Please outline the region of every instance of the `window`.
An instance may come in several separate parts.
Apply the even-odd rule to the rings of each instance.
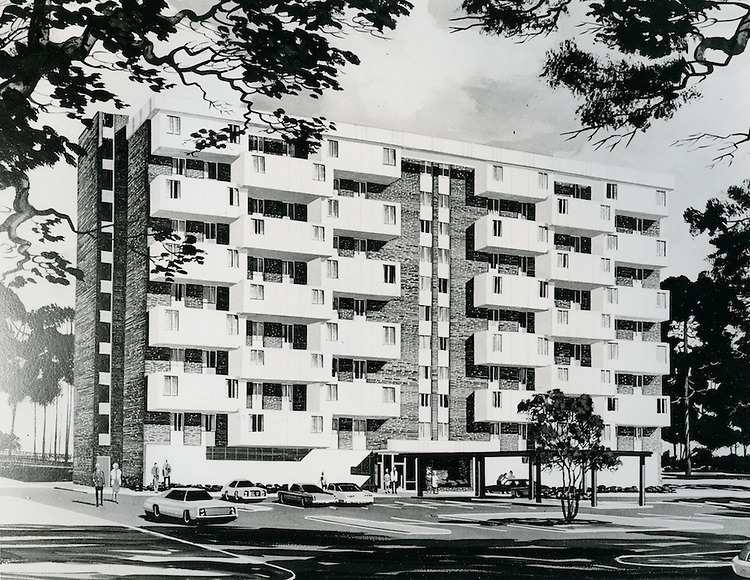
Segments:
[[[664,190],[656,190],[656,202],[658,206],[666,207],[667,203],[667,192]]]
[[[383,403],[396,403],[396,391],[395,387],[383,387],[382,391],[383,395]]]
[[[233,124],[229,124],[228,127],[229,143],[234,144],[239,144],[240,140],[241,129],[239,125]]]
[[[438,403],[439,407],[444,408],[448,408],[449,404],[449,396],[446,394],[439,394],[438,397]]]
[[[254,173],[260,173],[264,174],[266,172],[266,168],[265,157],[261,155],[252,155],[252,168]]]
[[[430,207],[432,204],[432,194],[429,192],[421,192],[420,195],[420,205],[426,207]]]
[[[174,158],[170,161],[172,161],[172,174],[177,175],[185,175],[185,159],[179,158]]]
[[[396,225],[396,206],[387,204],[383,206],[384,210],[384,223],[387,225]]]
[[[236,379],[226,379],[227,394],[227,398],[234,399],[238,398],[239,390],[239,381]]]
[[[611,272],[611,259],[609,258],[601,258],[601,268],[603,272],[607,273]]]
[[[448,351],[449,347],[449,338],[447,337],[439,337],[438,340],[438,347],[440,351]]]
[[[339,218],[339,200],[335,199],[327,199],[328,212],[328,216],[330,217]]]
[[[421,439],[429,439],[431,436],[431,424],[428,422],[419,422],[418,425],[418,437]]]
[[[618,399],[615,397],[608,397],[607,400],[607,411],[613,412],[618,410]]]
[[[217,236],[217,232],[216,223],[204,223],[203,226],[204,240],[216,240]]]
[[[425,393],[420,393],[419,396],[420,403],[420,407],[429,407],[430,405],[430,395]]]
[[[217,294],[217,286],[203,286],[203,302],[207,304],[216,304]]]
[[[383,267],[384,279],[384,283],[395,284],[396,280],[396,266],[392,264],[384,264]]]
[[[338,341],[338,324],[336,323],[326,322],[326,340],[330,342],[334,342]]]
[[[438,292],[441,293],[448,293],[449,284],[447,283],[449,282],[447,278],[438,278]]]
[[[618,289],[616,288],[607,288],[607,302],[610,304],[618,304]]]
[[[567,310],[557,310],[557,320],[558,324],[566,325],[569,324],[569,311]]]
[[[389,166],[396,166],[396,151],[394,148],[384,147],[383,150],[383,164]]]
[[[611,382],[611,371],[609,370],[601,370],[600,375],[600,381],[601,383],[610,384]]]
[[[177,116],[167,115],[167,134],[176,135],[181,135],[181,118]]]
[[[424,321],[432,321],[431,310],[430,306],[419,305],[419,320]]]
[[[493,180],[498,182],[503,181],[503,166],[497,165],[493,165]]]
[[[662,240],[657,240],[656,244],[657,246],[657,256],[660,257],[666,257],[667,253],[667,245],[666,241]]]
[[[100,212],[101,220],[105,222],[113,222],[113,204],[109,202],[101,202],[100,207]]]
[[[313,163],[313,181],[326,181],[326,176],[325,165],[316,163]]]
[[[611,315],[609,314],[602,314],[601,317],[601,326],[604,328],[611,328]]]
[[[217,179],[218,171],[218,166],[216,162],[205,162],[203,172],[204,170],[204,178],[213,179]]]
[[[547,190],[549,187],[549,177],[548,173],[544,172],[539,172],[538,175],[538,186],[540,189]]]
[[[446,249],[439,248],[438,251],[438,264],[448,264],[450,256],[449,251],[450,250]]]
[[[239,206],[239,189],[235,187],[228,187],[228,200],[230,206]]]
[[[607,237],[607,249],[612,250],[618,250],[618,235],[608,234]]]
[[[557,209],[559,214],[568,214],[569,210],[569,199],[559,198],[558,201],[557,205]]]
[[[450,320],[450,311],[449,307],[438,307],[438,321],[443,322],[449,322]]]
[[[169,199],[181,199],[181,182],[177,180],[172,179],[168,179],[167,181],[169,193]]]
[[[666,363],[667,361],[667,350],[666,346],[662,345],[658,345],[657,348],[657,361],[661,363]]]
[[[569,261],[570,257],[568,253],[558,252],[557,255],[557,268],[569,268]]]
[[[603,433],[602,435],[602,439],[608,441],[612,439],[612,426],[610,425],[604,425]]]
[[[227,263],[228,267],[235,268],[239,268],[239,251],[236,249],[227,249]]]
[[[430,276],[420,276],[419,279],[419,290],[422,291],[430,291],[431,289],[431,282],[432,280]]]
[[[420,261],[430,263],[432,260],[432,247],[420,246]]]
[[[657,409],[657,414],[666,414],[668,407],[668,398],[664,397],[660,397],[656,399]]]
[[[549,339],[542,337],[538,337],[537,341],[538,345],[538,354],[544,356],[548,355],[549,347]]]
[[[419,366],[419,377],[423,379],[430,379],[431,377],[431,370],[429,366]]]
[[[606,183],[606,199],[617,200],[618,187],[617,184],[611,183]]]
[[[492,337],[492,348],[493,352],[502,352],[502,335],[500,334],[493,334]]]
[[[261,350],[254,349],[250,351],[250,364],[254,366],[264,366],[264,352],[265,351]]]
[[[339,158],[339,142],[336,140],[328,140],[328,153],[329,157],[335,158]]]
[[[323,433],[323,416],[311,416],[311,433]]]
[[[548,296],[548,289],[549,285],[548,282],[544,281],[539,281],[539,297],[542,298],[547,298]]]
[[[326,391],[326,397],[327,401],[338,401],[338,384],[328,384]]]
[[[425,350],[429,350],[431,347],[431,337],[428,335],[419,335],[418,339],[419,343],[419,349]]]
[[[493,391],[492,394],[492,404],[493,408],[501,408],[502,406],[502,393],[499,391]]]
[[[450,197],[451,196],[442,194],[438,196],[439,207],[442,208],[449,208],[450,206]]]
[[[211,414],[203,414],[202,417],[202,427],[204,432],[213,432],[215,424],[215,415]]]
[[[320,289],[312,289],[312,303],[317,305],[324,304],[325,300],[324,299],[324,290]]]
[[[171,413],[171,421],[172,431],[183,431],[183,421],[184,417],[182,413]]]
[[[396,328],[392,326],[383,326],[384,334],[384,345],[396,345]]]
[[[619,356],[619,347],[618,343],[608,343],[607,348],[608,360],[618,360]]]
[[[318,241],[325,241],[325,227],[321,226],[313,225],[312,230],[313,228],[313,240]]]
[[[656,297],[657,308],[662,309],[668,308],[667,307],[667,294],[664,292],[657,292]]]
[[[252,218],[251,220],[252,224],[253,232],[256,235],[265,235],[265,221],[262,219]]]
[[[569,382],[569,368],[565,367],[557,367],[557,380],[560,382]]]
[[[327,277],[330,279],[338,279],[339,275],[339,270],[338,268],[339,264],[337,260],[327,259]]]
[[[447,236],[450,235],[450,224],[447,222],[442,222],[442,221],[438,223],[438,231],[439,235],[443,236]]]
[[[311,356],[311,368],[323,368],[323,355],[319,353],[312,353]]]
[[[367,366],[365,360],[353,360],[353,371],[354,379],[359,380],[366,380],[367,376]]]
[[[546,226],[538,226],[538,231],[537,242],[547,244],[549,240],[549,228]]]
[[[264,416],[260,414],[250,414],[248,424],[250,432],[264,432]]]
[[[600,208],[600,216],[601,220],[606,221],[610,221],[611,219],[611,207],[607,205],[601,205]]]
[[[253,300],[264,300],[264,286],[261,284],[249,284],[249,298]]]
[[[502,222],[501,220],[493,220],[493,236],[500,237],[502,237],[503,233]]]
[[[179,331],[179,311],[175,310],[165,310],[167,330],[174,331]]]
[[[178,396],[178,377],[176,376],[164,375],[164,390],[163,392],[164,396]]]
[[[427,220],[420,220],[420,232],[423,233],[427,234],[431,233],[431,222]]]
[[[235,336],[239,334],[239,318],[237,315],[228,314],[226,317],[226,323],[227,335],[231,336]]]

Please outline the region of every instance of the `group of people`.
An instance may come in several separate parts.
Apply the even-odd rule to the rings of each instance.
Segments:
[[[507,473],[503,473],[499,475],[496,482],[498,486],[503,485],[511,484],[516,479],[514,474],[512,470]]]
[[[160,472],[160,470],[157,462],[154,462],[151,472],[153,483],[153,487],[154,491],[159,491],[160,473],[162,478],[161,480],[166,490],[171,484],[171,466],[167,460],[165,460]]]
[[[425,481],[425,491],[429,492],[431,490],[433,494],[438,494],[438,490],[440,479],[440,477],[437,471],[428,466],[426,470]]]
[[[92,478],[92,482],[95,489],[95,503],[96,507],[103,507],[103,490],[106,484],[106,477],[101,465],[97,464],[94,469]],[[111,501],[118,503],[118,496],[120,488],[122,484],[122,472],[119,467],[119,463],[114,463],[110,471],[109,480],[109,484],[112,489]]]
[[[399,473],[397,468],[394,467],[390,470],[386,469],[384,473],[383,480],[383,485],[384,493],[388,494],[389,493],[396,494],[398,490],[400,484]]]

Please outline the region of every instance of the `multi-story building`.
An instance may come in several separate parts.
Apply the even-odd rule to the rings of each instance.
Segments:
[[[175,482],[221,482],[242,473],[254,480],[283,483],[296,479],[365,479],[395,465],[409,488],[415,484],[414,454],[431,452],[431,460],[457,481],[472,479],[464,462],[451,459],[474,452],[526,450],[526,425],[516,406],[535,392],[558,388],[569,394],[589,393],[606,424],[605,443],[618,451],[650,451],[648,480],[659,481],[660,428],[669,424],[669,404],[661,390],[661,376],[669,372],[668,349],[660,340],[659,323],[668,319],[669,295],[660,289],[660,270],[667,265],[667,247],[660,230],[672,181],[665,176],[341,123],[314,152],[268,133],[267,127],[201,112],[197,105],[158,98],[132,118],[100,113],[80,139],[85,151],[79,166],[79,222],[88,233],[79,238],[79,265],[87,276],[77,289],[75,478],[84,480],[97,457],[120,462],[127,477],[150,481],[150,465],[171,461]],[[179,240],[157,242],[147,234],[154,225],[169,225],[182,237],[192,236],[205,259],[202,265],[190,263],[170,280],[157,266],[160,254],[176,251]],[[229,143],[196,151],[193,134],[202,128],[229,131]],[[521,470],[521,456],[499,460]],[[629,477],[627,460],[616,477]]]

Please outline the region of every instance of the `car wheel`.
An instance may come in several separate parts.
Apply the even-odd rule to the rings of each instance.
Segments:
[[[154,505],[152,508],[152,514],[154,519],[157,520],[160,518],[160,511],[158,505]]]
[[[312,504],[312,500],[303,498],[301,503],[302,507],[310,507]]]
[[[192,523],[192,519],[191,519],[189,510],[185,510],[183,514],[183,521],[186,525],[190,525]]]

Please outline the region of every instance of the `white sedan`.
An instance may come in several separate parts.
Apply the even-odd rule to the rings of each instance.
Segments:
[[[230,482],[223,487],[221,491],[221,499],[246,502],[259,502],[267,498],[267,491],[263,488],[254,485],[251,481],[247,480],[238,479]]]
[[[180,518],[185,524],[202,523],[225,523],[237,519],[237,512],[235,506],[230,506],[212,497],[206,490],[198,488],[173,488],[156,496],[150,497],[144,501],[144,509],[147,516],[157,520],[162,517]]]
[[[735,574],[744,578],[750,578],[750,543],[743,546],[740,552],[732,561],[732,568]]]
[[[371,504],[375,501],[372,493],[362,489],[354,483],[340,482],[342,483],[329,483],[326,488],[328,492],[333,494],[338,504],[363,505]]]

